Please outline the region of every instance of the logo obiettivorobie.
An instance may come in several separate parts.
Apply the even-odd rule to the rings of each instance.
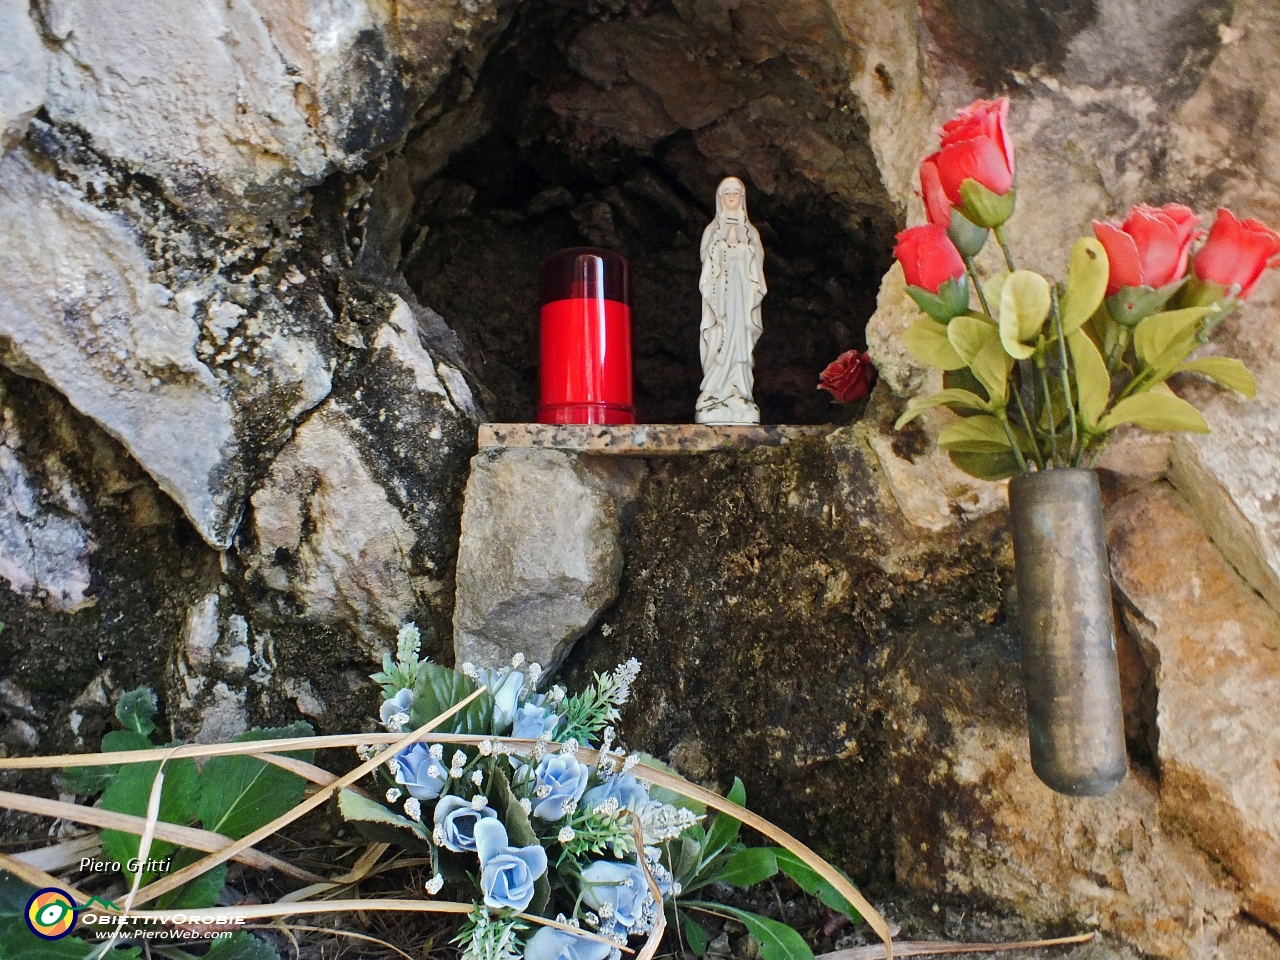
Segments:
[[[70,934],[75,924],[76,916],[76,906],[68,894],[58,888],[46,888],[36,892],[28,902],[25,915],[27,926],[38,937],[45,940],[58,940]]]

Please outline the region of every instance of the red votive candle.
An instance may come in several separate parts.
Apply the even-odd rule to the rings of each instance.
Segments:
[[[615,252],[596,248],[571,248],[555,253],[541,264],[541,347],[539,423],[623,424],[636,422],[632,388],[630,284],[628,260]]]

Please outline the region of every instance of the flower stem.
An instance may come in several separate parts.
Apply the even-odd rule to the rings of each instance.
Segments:
[[[1021,394],[1022,369],[1019,365],[1017,382],[1014,386],[1014,395],[1020,415],[1026,427],[1028,437],[1031,442],[1034,458],[1039,470],[1045,469],[1045,462],[1038,442],[1031,425],[1031,421],[1027,414]]]
[[[1003,409],[996,414],[997,418],[1001,423],[1006,433],[1021,473],[1029,473],[1026,460],[1021,450],[1016,436],[1008,420],[1007,415]]]
[[[966,268],[969,276],[977,294],[979,302],[986,317],[994,322],[994,318],[987,301],[980,281],[978,276],[973,258],[968,256],[961,256]]]
[[[1076,401],[1072,396],[1069,374],[1067,350],[1063,331],[1056,290],[1052,290],[1052,315],[1059,352],[1061,382],[1068,411],[1071,434],[1071,447],[1067,456],[1075,466],[1074,459],[1079,457],[1079,433],[1075,410]]]
[[[1016,270],[1004,229],[1003,224],[994,228],[993,231],[1001,249],[1004,259],[1009,271],[1012,272]]]
[[[1114,376],[1123,355],[1127,348],[1130,336],[1129,328],[1121,327],[1120,326],[1116,344],[1108,360],[1107,367],[1109,376]]]
[[[1060,466],[1061,462],[1059,458],[1057,439],[1057,422],[1051,397],[1050,386],[1046,365],[1041,357],[1036,364],[1036,368],[1039,375],[1045,398],[1046,410],[1048,416],[1049,430],[1050,461],[1054,467]]]

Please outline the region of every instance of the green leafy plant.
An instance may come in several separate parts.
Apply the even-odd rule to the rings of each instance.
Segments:
[[[861,918],[856,910],[805,862],[788,851],[775,847],[747,847],[739,838],[741,822],[720,812],[705,832],[699,824],[664,846],[664,863],[675,877],[680,893],[667,907],[668,923],[680,929],[689,947],[698,957],[706,954],[708,938],[689,910],[740,921],[760,945],[763,960],[808,960],[814,955],[802,937],[788,925],[733,906],[689,896],[719,883],[746,889],[782,873],[828,907],[858,922]],[[726,798],[745,807],[747,791],[738,778]]]

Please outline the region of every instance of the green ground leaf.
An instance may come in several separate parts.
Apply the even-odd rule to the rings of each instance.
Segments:
[[[182,758],[166,762],[158,819],[168,823],[186,825],[194,818],[201,787],[201,777],[192,759]],[[160,766],[159,762],[124,764],[102,797],[100,804],[103,809],[145,818],[154,779]],[[108,857],[124,866],[139,855],[140,836],[113,830],[102,830],[103,851]],[[151,845],[148,859],[162,859],[168,857],[178,848],[174,844],[156,839]],[[148,883],[158,875],[152,871],[144,871],[143,884]],[[134,874],[124,871],[127,881],[131,883]],[[113,742],[120,743],[125,738],[118,738]]]
[[[1079,329],[1097,310],[1104,298],[1109,276],[1109,262],[1105,249],[1096,238],[1080,238],[1072,247],[1066,288],[1059,304],[1060,318],[1064,334],[1069,334]]]
[[[427,723],[475,692],[477,684],[457,671],[432,663],[422,663],[419,668],[418,681],[414,687],[415,699],[410,710],[410,727],[415,728]],[[471,735],[484,735],[492,732],[494,699],[489,691],[437,729],[443,733],[461,733]]]
[[[1233,358],[1217,356],[1212,356],[1186,362],[1178,366],[1174,372],[1191,372],[1206,376],[1225,388],[1237,391],[1249,399],[1255,398],[1257,394],[1256,379],[1242,362]]]
[[[302,799],[307,781],[296,774],[250,756],[217,756],[209,758],[203,771],[201,792],[196,815],[205,829],[239,840],[295,807]],[[289,738],[315,735],[311,724],[301,723],[288,728],[253,730],[236,737],[235,742]],[[286,755],[310,763],[314,757],[310,750]]]
[[[778,872],[779,867],[774,848],[764,847],[742,849],[733,854],[713,880],[739,887],[749,887],[773,876]]]
[[[709,943],[706,933],[693,917],[684,911],[679,911],[679,919],[686,943],[695,956],[702,957],[706,953]]]
[[[827,906],[858,922],[862,919],[860,914],[832,885],[801,858],[788,850],[779,849],[774,851],[778,867],[808,894],[814,896]]]
[[[1124,423],[1132,423],[1145,429],[1159,432],[1178,431],[1205,433],[1210,432],[1207,422],[1195,407],[1175,395],[1160,384],[1150,390],[1129,397],[1119,402],[1098,424],[1099,431],[1109,431]]]
[[[222,864],[202,874],[178,888],[161,896],[157,902],[157,909],[198,909],[215,906],[223,888],[228,870],[227,864]],[[181,847],[174,855],[171,872],[175,872],[202,859],[207,854]]]
[[[1000,453],[1013,449],[1002,424],[993,416],[981,415],[960,420],[945,427],[939,435],[938,446],[944,450],[974,453]]]
[[[1006,352],[1016,359],[1027,359],[1035,353],[1035,347],[1027,345],[1038,338],[1051,308],[1052,302],[1049,284],[1045,278],[1031,271],[1017,270],[1010,274],[1002,289],[1000,310],[999,335]]]
[[[988,402],[971,392],[960,389],[947,389],[913,402],[895,422],[895,429],[900,429],[928,410],[941,405],[973,411],[985,411],[989,409]]]
[[[741,825],[740,821],[723,812],[719,812],[714,819],[707,836],[702,852],[704,865],[737,838]],[[731,802],[744,807],[746,802],[745,787],[740,779],[735,777],[733,788],[728,792],[727,799]]]
[[[947,326],[927,317],[921,317],[904,332],[904,342],[911,353],[922,363],[948,371],[962,368],[968,366],[953,347],[948,339]]]
[[[281,960],[275,950],[246,931],[236,931],[232,936],[214,941],[204,960]]]
[[[1092,430],[1102,416],[1110,399],[1111,381],[1105,362],[1093,341],[1081,330],[1077,329],[1066,335],[1066,341],[1073,360],[1078,398],[1078,410],[1085,424]]]
[[[718,903],[695,901],[685,902],[684,906],[699,909],[712,914],[737,920],[743,924],[760,945],[760,954],[763,960],[813,960],[813,953],[799,933],[785,924],[765,918],[750,912]]]
[[[140,687],[123,694],[117,704],[114,714],[125,729],[147,736],[155,730],[155,724],[151,721],[158,709],[157,695],[150,688]]]

